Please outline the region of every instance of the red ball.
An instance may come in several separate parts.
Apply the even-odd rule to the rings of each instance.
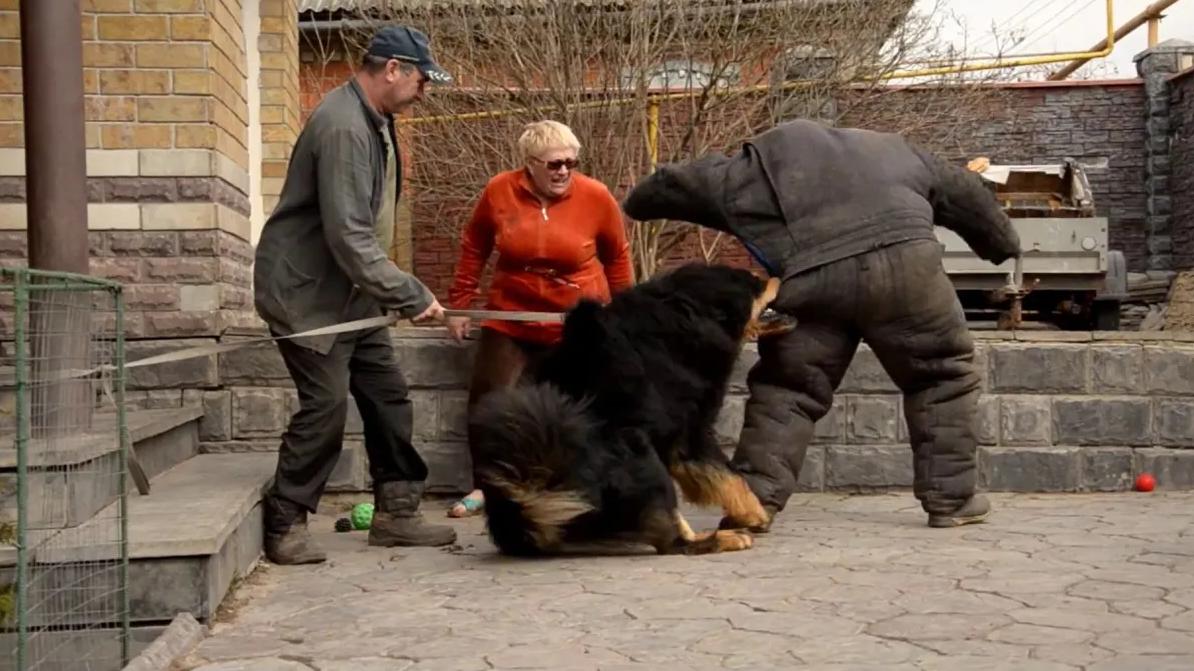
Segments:
[[[1146,492],[1152,491],[1157,483],[1155,479],[1150,473],[1142,473],[1136,478],[1135,485],[1137,491]]]

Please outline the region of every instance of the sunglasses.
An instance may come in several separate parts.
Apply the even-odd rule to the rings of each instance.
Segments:
[[[538,161],[544,165],[549,171],[556,171],[566,167],[570,172],[579,166],[579,160],[570,158],[568,159],[560,159],[549,161],[545,161],[536,157],[534,157],[536,161]]]

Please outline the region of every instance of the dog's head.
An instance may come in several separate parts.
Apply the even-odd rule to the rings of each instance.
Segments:
[[[769,304],[774,301],[779,292],[780,280],[774,277],[768,277],[765,282],[762,290],[752,303],[751,316],[744,330],[744,339],[756,339],[772,330],[772,326],[775,322],[764,322],[760,319]]]
[[[690,264],[672,271],[666,278],[670,291],[687,298],[690,305],[706,316],[718,322],[726,332],[739,339],[754,338],[760,330],[760,317],[769,304],[776,298],[781,282],[776,278],[762,278],[745,269],[716,265]]]

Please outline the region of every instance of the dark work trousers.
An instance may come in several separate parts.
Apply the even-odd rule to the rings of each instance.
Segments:
[[[952,284],[943,268],[941,246],[934,240],[903,242],[816,268],[785,281],[773,307],[798,318],[793,332],[759,341],[759,360],[748,374],[749,398],[733,464],[746,478],[762,502],[782,509],[795,488],[816,421],[828,413],[835,393],[861,341],[865,341],[902,392],[911,445],[915,495],[928,513],[950,513],[975,492],[977,443],[974,428],[981,379],[974,364],[974,344]]]
[[[470,413],[480,398],[491,391],[516,384],[521,378],[532,374],[543,357],[549,349],[549,346],[514,338],[493,329],[482,327],[479,341],[475,354],[467,404]]]
[[[524,375],[532,375],[542,356],[548,351],[548,346],[513,338],[496,330],[483,327],[475,355],[469,390],[468,405],[470,410],[483,395],[497,388],[512,386]]]
[[[298,391],[299,406],[282,438],[275,478],[270,494],[274,504],[268,512],[275,516],[295,515],[302,509],[314,512],[341,452],[348,407],[348,393],[352,394],[363,421],[364,443],[374,484],[396,481],[423,482],[428,476],[427,466],[412,444],[413,412],[406,381],[398,365],[388,329],[380,327],[371,330],[342,334],[328,354],[322,355],[284,339],[276,343]],[[288,520],[271,520],[267,515],[267,527],[288,526]]]

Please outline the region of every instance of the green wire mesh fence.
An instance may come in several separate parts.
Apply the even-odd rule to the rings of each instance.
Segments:
[[[23,269],[0,269],[0,654],[0,671],[118,671],[129,659],[129,630],[126,468],[129,442],[124,405],[123,301],[120,285],[88,276]]]

